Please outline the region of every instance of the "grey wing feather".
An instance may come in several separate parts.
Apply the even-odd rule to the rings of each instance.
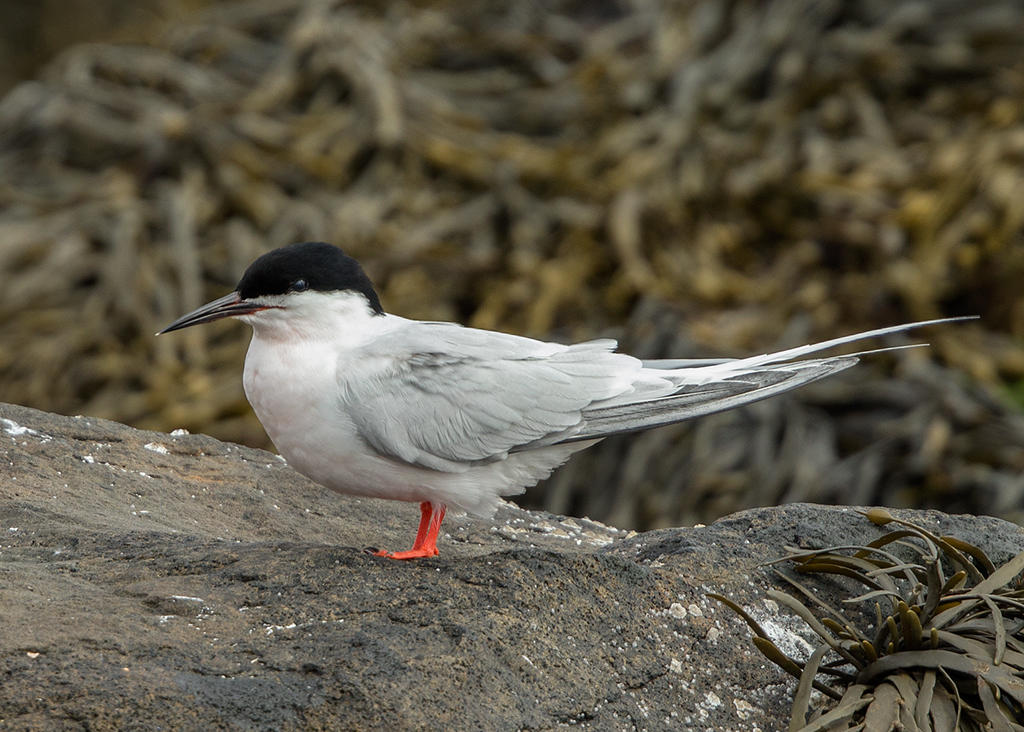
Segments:
[[[679,360],[663,359],[643,362],[647,370],[664,370],[677,376],[679,386],[672,394],[643,400],[615,400],[607,404],[596,404],[584,411],[584,423],[574,434],[566,436],[559,441],[597,439],[615,434],[646,429],[727,410],[779,394],[846,369],[858,362],[858,356],[881,351],[916,347],[922,344],[878,349],[829,358],[807,359],[808,354],[870,338],[894,334],[929,325],[976,319],[973,315],[909,323],[867,331],[772,353],[741,359]],[[549,443],[541,441],[537,446]]]
[[[856,356],[849,356],[787,364],[785,368],[770,368],[719,381],[687,386],[668,396],[646,401],[595,407],[583,411],[584,422],[576,433],[560,441],[571,441],[602,438],[617,434],[632,432],[687,420],[735,408],[777,395],[851,367],[859,360]]]
[[[689,358],[685,359],[655,359],[643,360],[642,363],[645,368],[668,370],[675,369],[700,367],[712,365],[717,365],[736,360],[728,358]]]

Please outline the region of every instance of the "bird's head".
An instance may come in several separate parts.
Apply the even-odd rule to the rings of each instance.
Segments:
[[[305,242],[282,247],[261,256],[248,267],[234,291],[181,317],[159,332],[157,335],[228,317],[236,317],[252,325],[258,330],[317,330],[322,326],[329,326],[338,315],[355,314],[370,316],[383,315],[384,311],[369,279],[356,260],[346,255],[337,247],[321,242]]]

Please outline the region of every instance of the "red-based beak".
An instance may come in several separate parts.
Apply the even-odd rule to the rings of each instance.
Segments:
[[[274,307],[252,301],[246,301],[242,299],[238,292],[234,292],[204,305],[178,319],[156,334],[158,335],[200,324],[211,322],[222,318],[248,314]]]

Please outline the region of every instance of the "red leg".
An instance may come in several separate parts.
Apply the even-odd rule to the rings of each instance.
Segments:
[[[446,511],[446,506],[440,505],[435,512],[433,506],[430,502],[422,502],[420,506],[421,510],[421,518],[415,541],[411,550],[391,553],[384,550],[376,552],[376,555],[396,559],[411,559],[435,556],[439,553],[435,543]]]
[[[427,535],[432,513],[432,505],[428,502],[421,502],[420,507],[421,513],[421,517],[416,537],[414,541],[413,549],[421,547],[425,540]]]

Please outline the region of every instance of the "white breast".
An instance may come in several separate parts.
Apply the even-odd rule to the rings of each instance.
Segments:
[[[257,416],[282,456],[296,469],[317,481],[329,483],[327,471],[337,472],[341,456],[359,449],[359,439],[351,422],[338,408],[334,354],[312,342],[298,342],[286,345],[260,338],[257,332],[253,339],[246,357],[243,381],[246,395]]]
[[[320,305],[320,322],[314,319],[282,318],[273,310],[244,318],[255,328],[245,362],[243,381],[246,396],[271,440],[292,468],[327,487],[342,493],[411,501],[437,500],[428,472],[376,454],[359,435],[341,397],[346,364],[358,344],[405,321],[397,317],[374,317],[370,321],[360,308],[345,308],[345,303],[332,302],[334,312]]]

